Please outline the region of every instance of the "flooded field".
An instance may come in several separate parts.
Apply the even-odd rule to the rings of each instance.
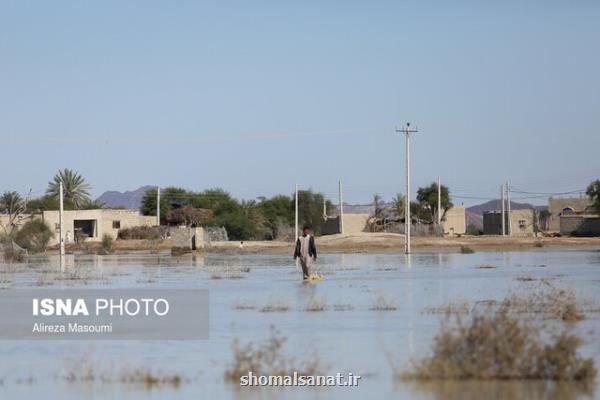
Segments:
[[[600,250],[540,250],[531,252],[455,253],[417,253],[410,256],[385,254],[328,254],[319,258],[316,269],[325,279],[304,284],[290,256],[200,256],[174,257],[164,254],[106,255],[70,255],[62,273],[55,257],[32,258],[25,264],[0,264],[0,289],[4,291],[35,287],[70,288],[207,288],[210,292],[210,341],[0,341],[0,397],[10,399],[74,399],[89,398],[160,399],[221,398],[241,399],[278,398],[320,398],[471,399],[487,398],[496,399],[572,399],[599,398],[597,382],[585,387],[576,384],[538,381],[435,381],[424,383],[406,382],[395,378],[395,371],[408,369],[410,360],[430,354],[432,340],[446,314],[465,314],[515,293],[526,295],[536,291],[542,285],[573,290],[582,305],[583,320],[565,323],[561,318],[522,316],[543,326],[546,333],[566,327],[584,339],[579,353],[600,363]],[[231,366],[233,341],[259,343],[267,339],[273,327],[286,339],[281,352],[300,361],[319,357],[321,370],[328,374],[351,372],[363,376],[357,388],[241,388],[225,379],[225,373]]]

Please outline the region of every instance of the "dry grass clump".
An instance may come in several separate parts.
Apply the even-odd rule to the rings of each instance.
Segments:
[[[237,338],[232,343],[233,359],[228,366],[224,373],[225,380],[231,383],[238,384],[241,376],[247,375],[251,371],[257,375],[263,375],[280,376],[293,375],[295,371],[300,375],[316,375],[321,374],[322,367],[318,354],[307,360],[299,362],[292,356],[285,355],[282,350],[287,338],[283,336],[273,327],[271,327],[270,336],[263,342],[256,345],[250,342],[242,346]]]
[[[262,306],[259,311],[262,312],[286,312],[290,310],[291,308],[288,302],[283,300],[279,300],[275,301],[272,301]]]
[[[580,357],[576,354],[582,340],[577,336],[567,333],[558,334],[545,342],[541,337],[539,328],[520,321],[506,312],[487,312],[478,314],[468,321],[457,318],[456,323],[452,325],[447,323],[443,324],[433,343],[433,355],[413,362],[410,370],[396,374],[401,379],[495,379],[512,380],[535,379],[567,381],[584,381],[594,379],[597,373],[593,359]]]
[[[370,309],[374,311],[393,311],[397,310],[397,308],[393,299],[386,298],[384,294],[380,294],[375,300],[374,304],[373,305]]]
[[[474,249],[468,246],[462,245],[460,248],[460,252],[463,254],[470,254],[475,253]]]
[[[521,294],[513,293],[505,298],[500,304],[500,310],[513,313],[533,314],[547,318],[554,318],[572,322],[583,319],[584,315],[577,302],[575,291],[571,288],[559,288],[554,286],[547,280],[542,280],[541,285],[525,296]]]
[[[327,302],[325,298],[311,298],[311,299],[307,301],[305,309],[305,311],[310,312],[322,312],[327,310],[328,306],[327,307]]]
[[[448,302],[439,306],[434,306],[426,307],[424,312],[428,314],[442,314],[446,315],[459,314],[466,314],[470,313],[473,307],[473,303],[468,300],[457,300]]]
[[[85,357],[77,360],[69,360],[63,379],[70,383],[81,382],[111,384],[115,383],[133,385],[140,385],[148,389],[156,388],[166,386],[178,387],[183,383],[189,382],[189,378],[185,378],[178,374],[165,373],[161,371],[153,371],[146,367],[141,367],[133,368],[126,366],[116,372],[111,368],[102,368],[99,362]]]
[[[237,310],[241,311],[246,310],[251,310],[256,309],[255,305],[251,303],[238,300],[239,301],[234,302],[231,307],[232,310]]]
[[[529,282],[539,280],[531,275],[522,275],[515,278],[515,280],[522,282]]]
[[[209,275],[210,279],[216,280],[223,279],[240,279],[244,278],[244,273],[250,273],[250,267],[244,266],[238,266],[224,265],[226,266],[212,267],[207,268]]]
[[[5,246],[3,254],[4,261],[8,263],[14,262],[19,263],[26,261],[27,257],[27,255],[25,251],[21,249],[14,248],[10,246]]]
[[[490,264],[481,264],[475,268],[480,269],[493,269],[498,268],[494,265]]]
[[[337,303],[333,305],[334,312],[335,311],[339,311],[341,312],[346,311],[350,311],[354,310],[354,306],[352,304],[346,303]]]

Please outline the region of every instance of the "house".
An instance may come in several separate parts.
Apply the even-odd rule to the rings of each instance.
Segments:
[[[548,230],[552,232],[561,232],[561,216],[566,215],[586,215],[593,214],[593,203],[589,198],[585,197],[557,198],[551,197],[550,196],[548,210],[550,214],[548,226]]]
[[[141,216],[138,210],[117,209],[94,209],[90,210],[67,210],[63,212],[63,217],[65,242],[69,243],[78,240],[100,241],[105,233],[116,240],[120,229],[129,228],[137,226],[152,226],[157,224],[156,216]],[[41,219],[45,222],[57,233],[50,243],[52,245],[59,243],[58,233],[59,231],[59,211],[42,211]]]
[[[600,236],[600,215],[584,214],[567,214],[560,216],[560,233],[562,234],[576,236]]]
[[[521,209],[519,210],[511,210],[510,217],[508,212],[505,212],[505,230],[506,234],[509,234],[509,225],[512,226],[511,236],[534,236],[536,228],[535,225],[536,212],[532,209]],[[486,211],[483,215],[483,233],[487,235],[502,235],[502,211]]]

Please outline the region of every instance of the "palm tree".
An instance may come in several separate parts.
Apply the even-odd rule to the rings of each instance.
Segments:
[[[3,193],[0,197],[0,213],[6,213],[8,216],[8,223],[6,226],[2,225],[5,234],[9,235],[14,232],[15,222],[18,218],[20,214],[24,212],[25,208],[25,203],[22,198],[17,192],[13,191],[9,192],[8,191]]]
[[[45,194],[58,198],[59,194],[59,188],[61,181],[63,185],[63,193],[64,199],[71,202],[74,208],[78,209],[86,203],[90,201],[90,195],[88,191],[91,189],[90,185],[86,183],[84,178],[77,172],[66,168],[60,172],[60,169],[49,184]]]
[[[400,193],[398,193],[392,200],[393,205],[393,209],[398,218],[403,218],[405,213],[405,196]]]

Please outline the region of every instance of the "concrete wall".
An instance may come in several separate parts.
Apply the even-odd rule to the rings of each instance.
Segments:
[[[192,250],[199,250],[205,247],[204,231],[202,227],[189,228],[187,227],[175,227],[170,230],[170,232],[172,247],[184,248],[188,248]]]
[[[329,235],[336,234],[340,233],[340,225],[339,227],[340,220],[339,216],[335,217],[329,217],[325,220],[322,221],[321,226],[321,235]]]
[[[506,232],[508,235],[509,223],[509,217],[512,224],[512,236],[530,236],[534,235],[534,210],[528,209],[524,209],[522,210],[511,210],[510,217],[506,214],[505,226]],[[490,211],[483,214],[483,232],[487,235],[502,235],[502,220],[500,211]]]
[[[86,240],[93,241],[100,241],[105,233],[109,235],[114,239],[117,238],[119,229],[129,228],[137,226],[154,226],[156,223],[156,216],[146,216],[140,215],[139,211],[133,210],[93,209],[95,210],[71,210],[65,211],[63,216],[65,237],[66,243],[75,241],[75,220],[90,220],[95,221],[95,228],[93,234]],[[44,211],[41,218],[58,234],[51,240],[50,245],[59,243],[58,233],[59,231],[59,211]]]
[[[446,212],[445,218],[442,222],[442,227],[445,234],[466,234],[466,211],[464,205],[459,205],[453,207]]]
[[[560,233],[565,234],[579,236],[600,236],[600,216],[594,215],[564,215],[560,217]]]
[[[551,198],[549,200],[548,210],[550,214],[548,231],[556,232],[560,232],[560,219],[564,209],[569,208],[578,214],[585,214],[587,208],[592,206],[592,203],[590,199],[586,197],[568,198]]]

